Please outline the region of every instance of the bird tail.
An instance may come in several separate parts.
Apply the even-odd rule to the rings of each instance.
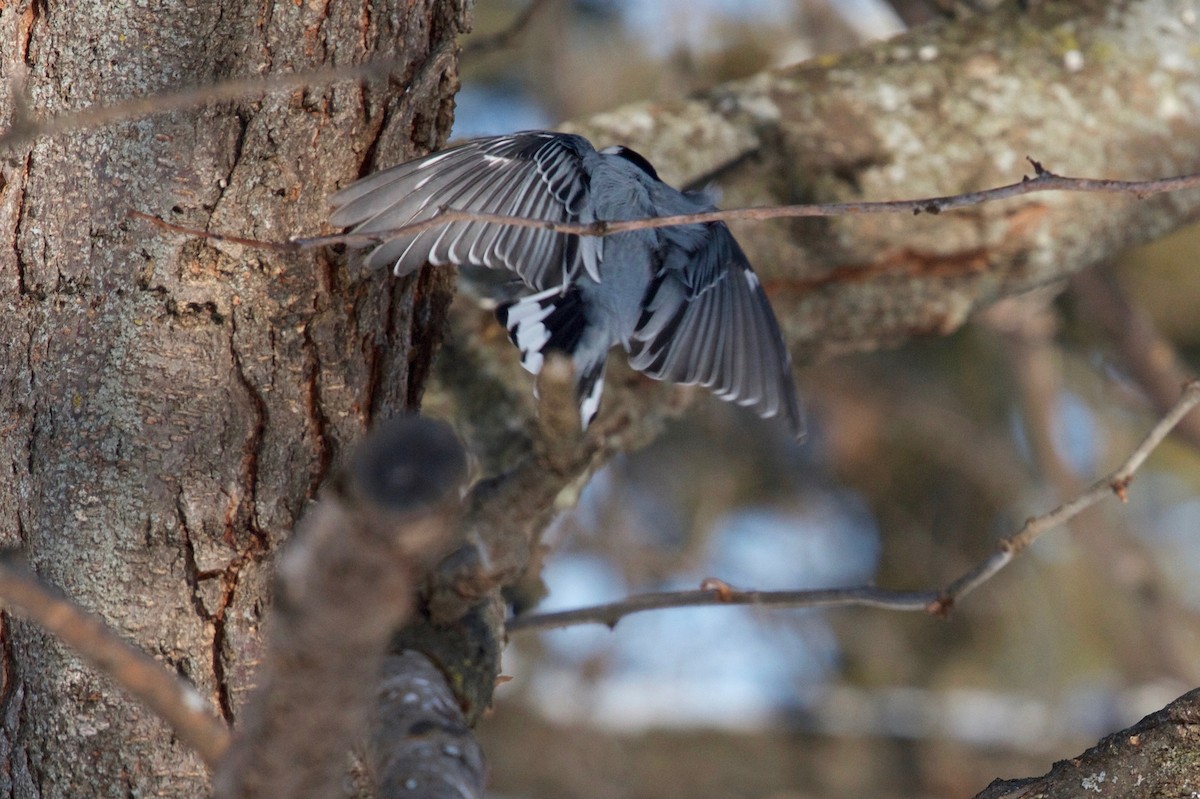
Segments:
[[[587,346],[585,335],[588,325],[583,299],[577,286],[570,285],[565,288],[557,287],[501,304],[496,311],[497,317],[507,330],[510,338],[520,351],[521,365],[536,376],[542,368],[546,353],[559,350],[571,357],[574,365],[576,398],[579,404],[582,424],[585,430],[598,411],[603,385],[607,348]]]

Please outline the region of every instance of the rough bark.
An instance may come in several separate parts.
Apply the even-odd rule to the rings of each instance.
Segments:
[[[445,274],[397,282],[385,274],[360,275],[319,255],[281,256],[166,234],[125,217],[131,207],[186,225],[272,239],[321,229],[326,195],[377,159],[391,163],[445,138],[452,112],[454,38],[465,25],[465,2],[304,3],[170,2],[149,7],[129,2],[13,3],[0,7],[0,102],[4,125],[13,121],[13,80],[21,75],[34,113],[53,114],[182,86],[359,61],[373,53],[401,55],[391,81],[365,88],[354,82],[163,114],[40,140],[0,161],[0,322],[3,435],[0,450],[7,476],[0,486],[3,542],[23,546],[36,570],[191,680],[233,721],[252,681],[269,559],[344,448],[375,418],[411,405],[419,397],[450,290]],[[34,627],[4,621],[0,796],[201,795],[208,778],[196,759],[171,740],[165,728]]]
[[[1054,799],[1083,796],[1112,797],[1143,797],[1194,796],[1200,783],[1200,734],[1200,688],[1182,696],[1161,710],[1146,717],[1131,727],[1108,736],[1077,757],[1056,763],[1051,771],[1041,777],[1015,780],[996,780],[975,799]]]
[[[163,234],[124,218],[131,207],[187,224],[272,239],[319,228],[327,192],[371,162],[389,163],[441,141],[448,126],[454,82],[449,52],[467,2],[247,6],[212,0],[161,4],[151,12],[128,3],[8,4],[0,12],[0,99],[7,121],[13,117],[12,77],[25,74],[32,107],[46,114],[188,84],[358,60],[370,51],[401,52],[407,61],[390,87],[298,91],[45,138],[0,162],[0,292],[3,296],[3,457],[10,473],[0,486],[4,540],[24,546],[35,568],[206,690],[225,716],[235,721],[259,654],[259,620],[269,559],[341,452],[371,419],[417,400],[448,290],[445,275],[397,283],[384,274],[361,275],[321,256],[285,257]],[[688,100],[622,109],[580,126],[601,145],[617,139],[646,153],[670,180],[689,181],[725,163],[726,204],[906,197],[973,189],[1013,180],[1028,153],[1058,172],[1142,178],[1197,169],[1200,71],[1186,2],[1142,0],[1123,4],[1046,2],[916,34],[834,61],[766,75]],[[947,333],[990,299],[1054,280],[1176,226],[1195,214],[1194,194],[1147,202],[1058,194],[1034,197],[943,218],[864,218],[739,226],[739,234],[768,282],[797,356],[808,359],[890,343],[919,332]],[[200,794],[208,782],[198,763],[170,741],[164,728],[34,628],[5,622],[0,788],[2,795]],[[525,507],[506,497],[503,527],[534,530],[588,463],[647,435],[643,383],[618,372],[608,395],[609,409],[573,468],[529,484],[540,500]],[[475,374],[468,392],[495,397],[500,385]],[[516,539],[520,563],[536,549],[525,535]],[[510,419],[484,435],[522,432]]]
[[[462,799],[484,796],[487,770],[483,754],[441,669],[419,652],[408,651],[387,658],[383,668],[384,678],[378,683],[367,753],[369,769],[380,797],[404,797],[408,799],[429,799],[447,797]]]

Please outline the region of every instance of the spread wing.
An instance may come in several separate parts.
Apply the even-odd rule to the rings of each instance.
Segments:
[[[676,250],[669,254],[649,289],[642,314],[630,343],[630,363],[634,368],[654,378],[680,383],[706,385],[720,398],[750,408],[763,417],[782,417],[795,437],[803,436],[804,424],[790,358],[772,308],[744,253],[725,224],[707,225],[709,234],[695,251]]]
[[[330,218],[333,225],[352,227],[354,233],[381,233],[436,216],[440,207],[568,223],[588,220],[589,177],[584,162],[596,152],[584,138],[567,134],[535,131],[480,139],[372,174],[336,193],[330,200],[335,209]],[[365,259],[369,267],[388,266],[401,276],[426,264],[468,264],[509,270],[519,275],[528,285],[538,289],[559,285],[578,273],[580,265],[596,277],[602,249],[601,238],[571,236],[534,228],[498,225],[475,221],[459,221],[428,229],[412,236],[385,237]]]

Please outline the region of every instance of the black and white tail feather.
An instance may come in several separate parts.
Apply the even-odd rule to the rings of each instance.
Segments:
[[[582,347],[587,326],[583,295],[576,286],[570,285],[564,290],[556,287],[524,297],[516,301],[502,304],[496,309],[497,317],[506,328],[512,341],[519,348],[522,366],[534,375],[539,373],[547,353],[558,350],[572,357],[576,376],[575,391],[583,427],[587,427],[598,412],[608,349]]]
[[[780,417],[796,437],[803,435],[803,420],[790,359],[770,304],[744,253],[724,223],[697,224],[623,233],[602,238],[565,235],[542,229],[460,221],[401,237],[388,232],[435,216],[441,207],[559,222],[608,221],[713,210],[711,200],[705,194],[680,192],[662,182],[645,158],[621,146],[597,152],[583,137],[536,131],[475,140],[368,176],[333,195],[331,223],[382,239],[366,259],[368,266],[389,266],[400,276],[426,264],[468,264],[506,270],[520,277],[529,294],[500,306],[496,313],[521,353],[522,366],[536,375],[550,350],[561,350],[573,359],[581,418],[586,428],[599,408],[607,350],[619,344],[628,352],[632,367],[656,379],[707,386],[720,398],[750,408],[763,417]]]

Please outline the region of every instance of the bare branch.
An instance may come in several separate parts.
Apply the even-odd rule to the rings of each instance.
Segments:
[[[74,650],[167,722],[182,742],[194,749],[210,767],[217,763],[228,748],[231,736],[228,728],[194,687],[175,676],[160,663],[126,642],[100,619],[87,612],[29,571],[15,551],[0,551],[0,601],[5,609],[36,622]]]
[[[1098,480],[1079,496],[1042,515],[1030,518],[1018,532],[1000,540],[994,552],[943,589],[916,591],[899,591],[868,586],[804,591],[745,591],[734,589],[718,581],[707,582],[700,590],[643,594],[617,602],[574,610],[518,617],[509,621],[507,629],[513,632],[597,623],[612,627],[624,617],[637,612],[664,608],[721,605],[756,605],[768,607],[807,607],[862,606],[899,611],[922,611],[939,615],[947,614],[955,603],[991,579],[1044,533],[1065,523],[1114,492],[1123,502],[1134,475],[1149,455],[1187,414],[1200,403],[1200,380],[1185,384],[1182,396],[1139,445],[1113,472]]]
[[[384,78],[408,64],[406,57],[378,58],[359,64],[235,79],[199,87],[166,91],[104,105],[95,105],[79,111],[60,114],[39,119],[33,116],[24,101],[15,104],[13,119],[9,127],[0,133],[0,151],[20,146],[36,138],[85,129],[94,129],[117,122],[274,92],[313,88],[351,80]],[[450,54],[446,47],[431,55],[409,82],[409,88],[418,90],[425,80]]]
[[[279,243],[225,234],[213,233],[193,227],[178,225],[149,214],[132,209],[128,209],[126,213],[129,218],[145,221],[162,230],[184,234],[212,241],[216,241],[278,252],[294,252],[301,248],[291,242]]]
[[[237,739],[214,778],[214,797],[325,797],[335,795],[346,771],[348,752],[367,720],[368,706],[392,635],[412,611],[418,572],[444,548],[458,508],[458,489],[466,473],[465,453],[447,425],[415,417],[401,417],[367,438],[348,470],[310,514],[279,562],[268,650],[257,689],[237,730]]]
[[[368,233],[352,233],[306,238],[292,238],[292,242],[302,248],[339,244],[362,247],[457,222],[471,221],[539,229],[580,236],[602,237],[624,232],[720,221],[759,221],[783,218],[826,217],[853,215],[909,213],[935,215],[948,211],[1040,192],[1061,191],[1134,195],[1140,199],[1159,194],[1200,187],[1200,173],[1142,181],[1127,181],[1059,176],[1047,171],[1034,160],[1035,176],[1016,183],[980,191],[914,200],[760,206],[619,221],[600,221],[589,223],[559,222],[460,210],[443,206],[430,218],[392,229]]]
[[[585,223],[560,222],[458,209],[442,205],[431,217],[396,228],[368,233],[346,233],[314,237],[294,237],[287,242],[272,242],[204,231],[174,224],[137,210],[127,211],[130,217],[144,220],[160,228],[205,238],[278,251],[293,251],[340,244],[355,247],[366,247],[399,237],[409,236],[457,222],[472,222],[547,230],[563,234],[593,237],[604,237],[624,232],[720,221],[763,221],[782,218],[803,218],[906,213],[931,215],[1030,194],[1053,191],[1135,195],[1138,199],[1200,187],[1200,173],[1141,181],[1127,181],[1059,176],[1047,171],[1035,160],[1036,174],[1017,183],[974,192],[911,200],[745,207],[690,214]]]

